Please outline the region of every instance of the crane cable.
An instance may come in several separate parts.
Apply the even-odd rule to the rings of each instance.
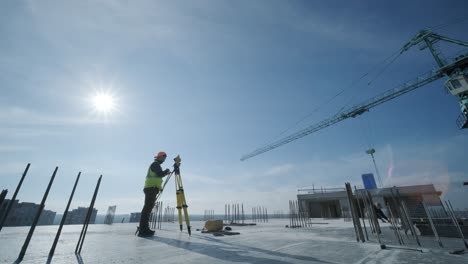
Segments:
[[[382,67],[382,68],[367,84],[367,85],[364,90],[365,91],[369,88],[372,83],[382,76],[382,75],[398,58],[402,55],[401,50],[402,49],[399,49],[386,59],[383,61],[386,61],[391,60],[386,64]],[[341,114],[346,107],[348,107],[351,102],[355,99],[356,95],[356,93],[339,109],[338,114]]]
[[[450,26],[456,24],[460,24],[466,22],[468,22],[468,16],[462,16],[464,17],[459,17],[455,19],[452,20],[452,21],[440,24],[433,27],[432,26],[432,30],[436,30]]]
[[[342,89],[337,93],[325,102],[315,108],[308,114],[303,117],[274,137],[265,143],[265,145],[269,144],[273,142],[285,134],[289,131],[296,127],[314,114],[325,106],[331,103],[335,99],[344,93],[344,92],[358,84],[360,81],[366,77],[372,72],[379,68],[382,64],[391,59],[393,59],[389,63],[385,64],[384,68],[377,73],[376,77],[375,77],[367,84],[369,85],[376,79],[399,57],[401,49],[399,49],[391,55],[372,67],[357,79],[350,83],[349,85]],[[350,101],[337,112],[339,113],[344,109],[346,105],[350,103]]]

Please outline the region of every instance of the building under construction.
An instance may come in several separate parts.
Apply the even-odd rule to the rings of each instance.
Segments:
[[[298,200],[301,206],[307,215],[312,218],[345,218],[349,217],[349,200],[345,188],[313,188],[309,189],[299,189]],[[388,188],[381,188],[368,190],[374,198],[374,202],[383,205],[393,202],[395,191],[399,193],[401,199],[405,202],[412,217],[425,217],[424,209],[422,202],[434,206],[442,205],[439,198],[442,192],[436,190],[433,184],[423,185],[404,186]],[[358,199],[361,206],[364,202]],[[359,192],[366,189],[358,189]]]

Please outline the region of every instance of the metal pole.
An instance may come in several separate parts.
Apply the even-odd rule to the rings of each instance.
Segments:
[[[17,260],[16,261],[17,263],[21,262],[24,257],[30,241],[34,232],[40,216],[45,206],[45,203],[47,199],[48,195],[49,192],[55,178],[58,168],[59,167],[56,167],[53,173],[46,190],[43,197],[40,205],[28,234]]]
[[[438,234],[434,224],[433,223],[431,215],[425,203],[423,202],[422,202],[424,209],[428,218],[428,220],[429,222],[433,232],[436,239],[436,240],[441,248],[443,248],[443,245]]]
[[[159,216],[159,228],[161,231],[162,227],[162,213],[163,205],[163,201],[160,201]]]
[[[60,225],[59,227],[48,257],[48,263],[50,263],[53,257],[55,250],[57,244],[64,224],[68,213],[69,208],[73,198],[76,188],[80,178],[81,172],[79,172],[76,179],[70,196],[66,207],[63,214]]]
[[[357,227],[356,221],[354,215],[354,213],[352,209],[352,204],[353,202],[348,189],[348,183],[345,183],[345,187],[346,189],[347,195],[349,206],[349,210],[351,214],[351,217],[353,222],[353,226],[355,231],[357,242],[359,242],[359,238],[360,239]]]
[[[0,195],[0,208],[2,207],[3,201],[4,201],[6,196],[8,192],[7,188],[6,190],[5,188]]]
[[[84,222],[82,230],[75,250],[75,254],[80,254],[84,241],[87,231],[90,219],[91,218],[94,207],[94,205],[98,192],[102,177],[102,175],[100,175],[91,201],[90,206],[88,209],[88,212]]]
[[[401,203],[401,200],[395,195],[394,190],[396,191],[397,189],[395,185],[392,189],[390,189],[392,199],[394,202],[396,206],[397,211],[401,225],[404,229],[406,237],[407,238],[409,238],[407,234],[407,232],[410,228],[409,227],[409,223],[407,222],[405,217],[403,217],[404,214]],[[403,242],[403,237],[401,234],[402,240]]]
[[[365,193],[361,191],[361,196],[363,200],[364,204],[364,208],[365,214],[367,214],[369,226],[371,231],[371,233],[373,233],[375,232],[375,228],[373,224],[373,219],[370,211],[370,207],[368,201],[367,193]],[[363,191],[365,191],[364,189]]]
[[[380,175],[378,168],[376,164],[376,162],[373,154],[371,154],[373,161],[376,171],[377,175],[379,180],[380,188],[383,188],[383,185]]]
[[[244,207],[242,202],[242,224],[244,224],[245,218],[244,211]]]
[[[409,223],[409,227],[412,233],[416,240],[417,244],[421,247],[421,244],[418,236],[412,222],[411,218],[410,218],[408,210],[404,201],[401,201],[403,210],[407,219],[407,220]]]
[[[356,209],[354,205],[354,199],[350,183],[345,183],[345,185],[347,193],[350,206],[350,208],[352,216],[353,224],[355,228],[356,236],[358,243],[361,239],[362,242],[365,242],[364,235],[362,231],[362,228],[360,224],[360,221],[357,215]]]
[[[360,194],[357,189],[356,186],[354,186],[357,199],[358,208],[359,210],[359,214],[361,214],[362,218],[363,226],[364,232],[365,230],[366,239],[369,240],[367,231],[365,221],[364,212],[361,208],[359,200],[360,198]]]
[[[390,219],[390,224],[391,224],[394,230],[394,233],[400,245],[402,245],[404,244],[401,237],[399,233],[398,227],[391,208],[389,203],[387,201],[387,209],[389,210],[391,221]]]
[[[451,205],[446,200],[445,202],[449,212],[450,217],[451,215],[452,220],[458,231],[465,247],[466,248],[468,249],[468,244],[465,239],[464,235],[461,229],[455,214]]]
[[[409,214],[409,210],[407,208],[406,204],[403,200],[397,187],[395,190],[397,196],[400,201],[402,208],[404,214],[407,220],[407,222],[411,231],[413,236],[415,237],[417,243],[421,248],[421,244],[419,239],[418,234],[417,234],[410,216]]]
[[[297,227],[301,227],[301,221],[300,223],[299,213],[297,200],[295,200],[294,203],[294,207],[295,217],[296,225]]]
[[[378,241],[381,247],[381,249],[384,249],[386,246],[383,244],[382,244],[380,236],[381,231],[380,228],[376,214],[376,213],[373,206],[373,200],[370,191],[367,191],[367,195],[368,201],[370,207],[369,207],[371,214],[372,219],[376,235],[377,235]]]
[[[0,231],[1,231],[9,213],[16,199],[16,197],[20,189],[24,179],[28,171],[31,164],[29,163],[28,163],[19,182],[15,191],[3,215],[3,217],[0,224]]]

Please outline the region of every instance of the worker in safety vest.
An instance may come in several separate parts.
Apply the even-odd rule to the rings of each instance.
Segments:
[[[167,156],[165,152],[159,152],[155,157],[154,161],[150,166],[147,173],[143,190],[145,194],[145,201],[143,209],[142,208],[140,223],[138,231],[138,235],[142,237],[153,236],[155,232],[149,228],[149,222],[150,214],[155,204],[156,196],[161,189],[162,179],[170,173],[170,169],[162,170],[161,165],[165,160]]]

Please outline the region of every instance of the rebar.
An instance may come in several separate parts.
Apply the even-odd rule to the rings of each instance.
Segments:
[[[40,216],[45,206],[45,203],[47,199],[50,190],[55,178],[58,168],[59,167],[56,167],[53,173],[46,190],[43,197],[40,205],[34,219],[31,227],[30,228],[29,232],[16,262],[21,262],[24,257],[25,254],[29,245],[29,243],[32,237],[34,232]]]
[[[428,210],[427,206],[423,201],[422,204],[426,213],[429,222],[433,232],[436,239],[436,240],[441,248],[443,248],[444,247],[441,241],[435,226],[432,220],[432,217],[429,210]]]
[[[447,207],[452,220],[462,240],[465,247],[466,248],[468,249],[468,244],[465,239],[464,235],[462,231],[452,207],[450,201],[449,202],[445,201]]]
[[[81,172],[79,172],[76,179],[72,190],[67,204],[65,209],[61,220],[60,225],[57,232],[52,246],[48,256],[48,260],[47,263],[50,263],[53,257],[55,250],[56,247],[64,224],[65,223],[69,208],[71,204],[76,188],[80,178]]]
[[[3,227],[9,213],[16,199],[16,197],[19,191],[26,176],[31,164],[29,163],[28,163],[17,186],[13,195],[6,209],[3,214],[2,219],[0,223],[0,231],[1,231]]]
[[[88,227],[92,214],[94,208],[94,204],[97,196],[100,184],[102,179],[102,175],[100,175],[91,201],[88,210],[83,226],[77,245],[75,250],[75,254],[80,254],[83,246]]]

